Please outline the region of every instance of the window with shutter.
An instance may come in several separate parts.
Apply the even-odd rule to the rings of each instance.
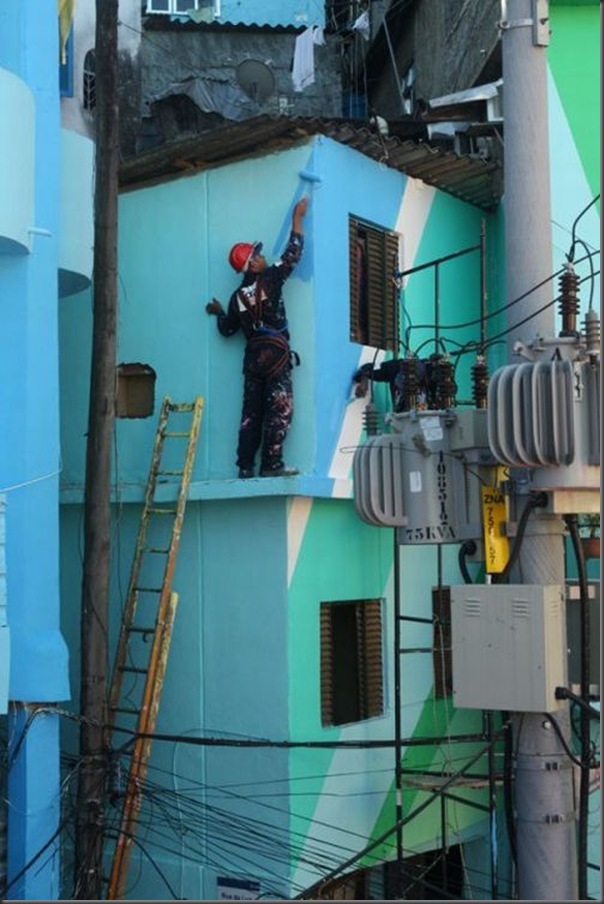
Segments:
[[[393,278],[394,272],[399,270],[399,238],[398,234],[349,216],[350,319],[350,337],[352,341],[398,353],[398,338],[399,332],[397,287]]]
[[[380,600],[357,600],[321,603],[320,614],[321,717],[322,725],[337,725],[359,721],[381,715],[384,711],[383,688],[382,621],[382,604]]]

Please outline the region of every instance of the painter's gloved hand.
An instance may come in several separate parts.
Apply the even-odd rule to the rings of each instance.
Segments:
[[[371,363],[367,363],[358,368],[358,369],[353,376],[353,383],[356,384],[354,394],[356,398],[364,398],[367,394],[373,370],[373,367]]]
[[[210,315],[217,315],[225,312],[224,311],[221,302],[217,299],[213,297],[212,301],[207,303],[205,308],[207,313]]]

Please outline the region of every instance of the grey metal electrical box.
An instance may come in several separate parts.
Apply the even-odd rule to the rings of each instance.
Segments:
[[[555,687],[567,685],[567,649],[564,588],[558,585],[463,585],[451,587],[451,607],[453,694],[456,707],[525,712],[543,712],[555,710],[564,704],[555,697]]]

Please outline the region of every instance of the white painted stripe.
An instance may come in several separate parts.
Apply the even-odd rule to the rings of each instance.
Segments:
[[[550,147],[555,148],[555,153],[551,154],[550,166],[552,187],[551,200],[553,255],[554,270],[558,270],[565,262],[571,246],[573,222],[592,201],[592,194],[575,141],[554,80],[550,73],[548,79],[548,114]],[[592,205],[581,217],[576,226],[576,238],[580,238],[592,249],[600,248],[600,217],[596,206]],[[580,295],[581,312],[583,316],[587,308],[591,288],[587,281],[581,288]],[[600,294],[600,275],[595,278],[593,297],[597,311]],[[579,244],[575,250],[575,260],[585,256],[585,248]],[[579,276],[586,276],[589,271],[589,265],[585,262],[580,265]],[[594,269],[599,270],[599,257],[594,265]]]
[[[310,514],[312,506],[312,498],[308,497],[293,497],[290,501],[290,505],[288,515],[288,527],[287,531],[288,541],[288,589],[291,585],[291,582],[294,574],[306,527]]]
[[[409,179],[406,186],[395,227],[396,231],[403,235],[403,254],[402,269],[406,270],[413,267],[416,255],[437,189],[417,179]],[[404,281],[405,285],[408,277]]]
[[[363,413],[369,398],[354,398],[355,385],[351,385],[351,393],[348,401],[336,447],[333,456],[328,476],[337,479],[348,479],[350,475],[353,454],[361,434],[363,423]],[[377,355],[375,349],[367,346],[362,346],[357,367],[375,360],[375,366],[379,366],[384,359],[384,351],[379,351]],[[332,489],[332,496],[338,495],[343,485],[339,484]]]

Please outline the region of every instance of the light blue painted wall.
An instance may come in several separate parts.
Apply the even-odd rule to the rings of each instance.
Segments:
[[[0,384],[2,391],[0,462],[0,490],[6,498],[6,596],[11,645],[8,724],[12,761],[8,776],[8,856],[9,898],[50,900],[59,896],[59,849],[56,837],[60,814],[59,737],[58,714],[38,708],[43,703],[55,704],[69,698],[67,650],[59,626],[59,555],[58,492],[61,463],[59,441],[57,284],[59,231],[60,121],[57,68],[58,50],[57,7],[53,0],[8,0],[0,7],[0,63],[11,73],[2,80],[16,90],[9,92],[11,104],[3,104],[4,119],[12,135],[12,154],[5,154],[7,133],[0,137],[3,168],[12,190],[3,192],[4,213],[19,224],[21,253],[0,255]],[[29,870],[24,867],[45,847],[46,855]]]
[[[0,43],[0,65],[14,73],[20,74],[24,71],[26,50],[21,37],[26,26],[28,11],[27,3],[19,3],[14,0],[8,0],[0,6],[0,35],[4,36]]]
[[[0,494],[0,714],[6,714],[8,706],[8,686],[10,655],[10,637],[7,619],[6,574],[5,533],[5,508],[6,504],[4,494]]]
[[[61,184],[59,266],[59,291],[62,296],[82,291],[91,284],[93,261],[94,227],[93,222],[94,196],[94,143],[88,138],[63,128],[61,135]]]
[[[0,451],[0,488],[7,493],[6,535],[8,574],[8,613],[13,645],[10,694],[16,700],[62,700],[70,696],[67,681],[67,654],[59,632],[58,567],[58,487],[60,466],[58,384],[57,284],[59,207],[59,105],[55,66],[45,29],[56,27],[56,10],[50,1],[39,8],[29,3],[21,5],[21,17],[15,17],[27,32],[12,33],[15,40],[27,40],[27,65],[23,73],[36,95],[35,159],[36,163],[35,224],[50,233],[33,237],[31,255],[0,257],[0,279],[3,297],[0,338],[0,384],[4,387],[3,441]],[[35,549],[36,567],[32,568],[29,556]]]
[[[2,200],[0,207],[0,253],[27,253],[31,246],[31,234],[28,229],[33,226],[34,200],[34,103],[32,94],[25,83],[14,74],[5,69],[0,69],[0,108],[3,112],[0,128],[0,156],[2,163],[0,170],[0,196]]]
[[[59,755],[59,720],[56,714],[39,712],[32,719],[32,710],[20,708],[13,711],[10,722],[9,759],[11,763],[8,787],[9,810],[8,815],[8,866],[7,875],[9,886],[6,898],[16,900],[50,900],[61,899],[59,846],[54,837],[61,820],[62,792]],[[26,865],[35,857],[39,857],[31,869],[25,870]],[[39,856],[44,846],[46,855]],[[25,741],[21,741],[22,735],[26,732]]]

